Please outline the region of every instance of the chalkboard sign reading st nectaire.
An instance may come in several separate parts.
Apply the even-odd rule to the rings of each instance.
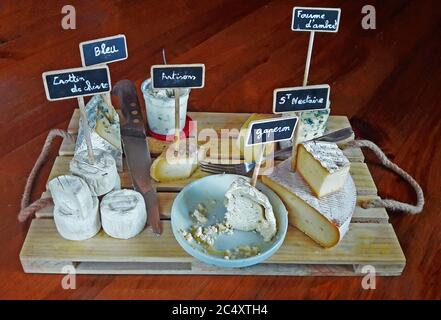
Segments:
[[[307,31],[330,32],[337,32],[339,27],[341,9],[337,8],[319,8],[297,7],[293,7],[292,31]]]
[[[200,88],[204,87],[205,75],[205,64],[180,64],[178,65],[154,65],[151,67],[152,87],[155,88]]]
[[[105,64],[126,59],[127,59],[128,55],[126,39],[125,35],[120,34],[116,36],[98,39],[93,40],[79,43],[82,62],[82,66],[89,66],[101,64]]]
[[[277,114],[278,113],[291,112],[326,109],[328,104],[330,88],[330,85],[314,85],[312,86],[296,87],[275,89],[273,96],[273,112]]]
[[[101,67],[78,68],[44,72],[42,75],[47,99],[51,101],[91,95],[101,93],[110,92],[111,88],[111,81],[108,66],[99,66]]]
[[[246,145],[249,146],[257,144],[264,144],[274,142],[287,140],[291,140],[293,136],[298,119],[297,117],[283,117],[281,118],[277,118],[261,120],[251,122],[248,132],[248,135],[246,141]]]

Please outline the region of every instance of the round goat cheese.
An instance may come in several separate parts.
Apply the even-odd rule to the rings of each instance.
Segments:
[[[140,233],[144,229],[147,218],[147,214],[144,199],[140,193],[133,190],[125,189],[114,191],[109,193],[103,197],[100,207],[102,224],[104,231],[111,237],[122,239],[128,239],[133,237]]]

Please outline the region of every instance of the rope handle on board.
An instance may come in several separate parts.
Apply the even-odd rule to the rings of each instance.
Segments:
[[[40,169],[45,163],[47,160],[52,142],[55,137],[59,137],[66,138],[73,142],[75,138],[71,134],[64,130],[58,129],[52,129],[49,133],[42,148],[42,150],[27,180],[21,201],[21,209],[18,215],[18,219],[21,223],[27,220],[27,219],[35,214],[35,212],[53,203],[51,198],[43,198],[36,201],[30,204],[30,198],[34,181],[37,176]]]
[[[424,199],[424,194],[422,189],[412,176],[411,176],[397,165],[388,159],[384,152],[374,143],[368,140],[355,140],[347,143],[346,146],[350,146],[365,147],[373,151],[374,153],[385,167],[388,168],[400,176],[412,186],[415,191],[417,198],[417,204],[413,205],[401,202],[391,199],[377,199],[366,201],[360,204],[364,208],[385,208],[394,211],[402,211],[411,214],[419,214],[423,209],[425,200]]]

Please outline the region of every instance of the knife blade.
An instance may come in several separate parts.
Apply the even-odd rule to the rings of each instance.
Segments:
[[[157,194],[156,189],[150,176],[151,158],[147,143],[144,124],[135,86],[130,80],[121,80],[116,83],[111,92],[119,98],[121,110],[125,119],[125,123],[121,127],[121,134],[125,155],[127,159],[128,166],[134,189],[142,194],[146,205],[147,213],[147,225],[151,227],[154,233],[161,234],[162,232]]]

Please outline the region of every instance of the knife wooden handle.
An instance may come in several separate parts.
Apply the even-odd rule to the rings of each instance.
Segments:
[[[122,112],[125,119],[125,123],[121,126],[121,130],[127,133],[131,136],[145,136],[145,128],[142,114],[137,95],[136,89],[132,81],[128,80],[119,80],[115,85],[112,90],[112,94],[117,96],[120,101],[120,107]]]

